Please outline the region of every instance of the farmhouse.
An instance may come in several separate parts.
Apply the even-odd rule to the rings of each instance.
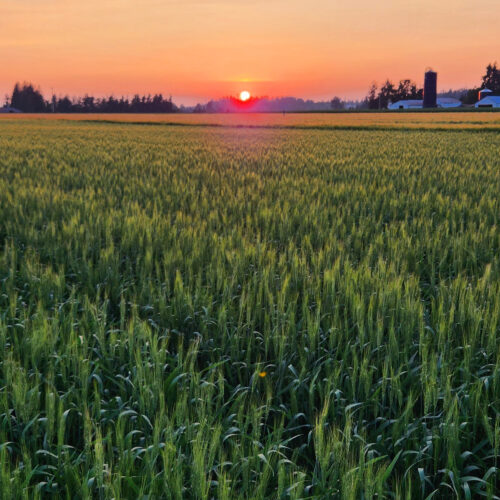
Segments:
[[[490,95],[483,98],[475,104],[476,109],[477,108],[500,108],[500,96],[498,95]]]
[[[387,108],[391,110],[404,109],[423,109],[423,100],[401,100],[394,103],[390,103]],[[456,108],[461,106],[462,104],[458,99],[441,97],[440,99],[438,96],[437,101],[437,108]]]

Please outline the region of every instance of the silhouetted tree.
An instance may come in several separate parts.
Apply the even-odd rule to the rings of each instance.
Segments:
[[[206,111],[206,107],[199,103],[194,107],[193,112],[194,113],[205,113]]]
[[[143,96],[135,95],[131,101],[124,97],[118,98],[111,96],[106,98],[98,99],[92,96],[86,95],[82,98],[78,98],[72,99],[67,96],[58,98],[53,94],[51,101],[45,102],[41,92],[31,84],[27,83],[23,84],[16,83],[10,99],[10,105],[23,111],[28,112],[38,112],[53,111],[63,113],[89,113],[93,112],[100,113],[169,113],[178,111],[178,109],[172,101],[171,96],[167,99],[160,94]],[[6,103],[9,100],[7,96]]]
[[[374,81],[371,85],[366,99],[368,106],[369,109],[378,109],[379,107],[379,101],[377,93],[378,90],[377,85]]]
[[[11,106],[14,106],[14,102],[18,106],[21,102],[21,87],[19,83],[16,83],[14,87],[10,101],[11,102]]]
[[[491,63],[487,66],[485,75],[482,78],[482,88],[487,88],[491,90],[495,93],[500,93],[500,71],[497,67],[497,63],[496,62],[492,64]]]
[[[11,106],[25,112],[29,112],[36,113],[45,111],[47,107],[42,95],[39,89],[35,89],[31,83],[24,83],[21,87],[20,83],[16,83],[11,98]]]
[[[399,82],[397,89],[395,89],[392,98],[392,102],[395,102],[399,100],[418,99],[423,99],[423,89],[418,89],[415,83],[408,79],[404,79]]]
[[[219,111],[217,109],[217,105],[214,101],[210,101],[206,104],[205,108],[206,112],[210,113]]]
[[[389,102],[394,102],[395,96],[396,91],[394,85],[390,80],[387,80],[381,88],[378,96],[379,102],[379,108],[387,108]]]
[[[86,95],[83,99],[82,104],[83,108],[83,112],[90,113],[95,111],[96,106],[94,97]]]
[[[65,97],[58,99],[56,103],[56,112],[61,113],[69,113],[73,112],[73,104],[69,97],[65,95]]]
[[[340,110],[344,109],[344,104],[340,98],[338,97],[334,97],[331,101],[331,108],[334,110]]]
[[[478,96],[480,88],[479,89],[478,87],[467,90],[464,94],[460,99],[463,104],[470,105],[475,104],[478,100]]]

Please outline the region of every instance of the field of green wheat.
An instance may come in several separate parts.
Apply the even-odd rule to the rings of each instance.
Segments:
[[[500,493],[500,133],[495,128],[381,129],[355,126],[335,129],[247,128],[4,118],[0,123],[0,498],[191,499],[495,499]]]

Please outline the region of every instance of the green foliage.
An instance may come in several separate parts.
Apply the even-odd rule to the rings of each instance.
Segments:
[[[499,489],[500,413],[500,265],[498,132],[434,131],[226,129],[44,121],[2,122],[0,141],[0,493],[3,498],[89,498],[245,499],[494,498]]]

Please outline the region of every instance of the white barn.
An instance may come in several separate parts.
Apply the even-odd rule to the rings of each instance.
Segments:
[[[394,103],[390,103],[387,108],[391,110],[406,109],[423,109],[423,100],[401,100]],[[437,108],[456,108],[461,106],[462,104],[460,100],[454,98],[438,97],[437,100]]]
[[[401,100],[394,103],[389,103],[388,108],[389,110],[406,109],[419,109],[423,108],[423,100]]]
[[[500,108],[500,96],[487,96],[482,99],[475,104],[476,109],[477,108]]]

